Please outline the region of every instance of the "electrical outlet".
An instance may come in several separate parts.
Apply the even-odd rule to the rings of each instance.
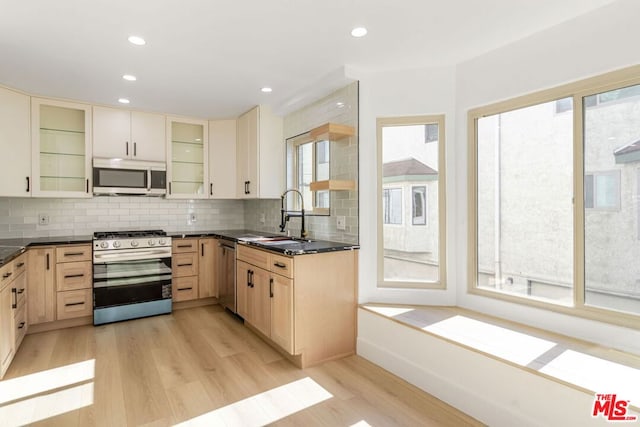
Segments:
[[[337,230],[342,230],[342,231],[346,230],[346,217],[344,216],[337,216],[336,219],[336,226]]]
[[[259,221],[261,224],[265,224],[266,222],[266,216],[264,212],[260,213]]]
[[[189,216],[189,222],[191,223],[195,223],[197,220],[196,214],[195,213],[191,213]]]
[[[49,216],[45,214],[39,214],[38,217],[38,221],[39,225],[48,225],[49,223]]]

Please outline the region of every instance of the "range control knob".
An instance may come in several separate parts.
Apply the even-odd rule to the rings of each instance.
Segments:
[[[108,247],[108,243],[105,241],[104,241],[100,243],[100,247],[103,248],[103,249]]]
[[[155,245],[155,241],[151,239],[148,241],[148,245],[150,246],[154,246]]]
[[[130,247],[136,248],[134,247],[138,247],[139,243],[138,241],[134,240],[132,240],[130,245],[132,246]]]
[[[113,242],[113,246],[114,248],[118,248],[122,245],[121,244],[120,242],[116,240],[116,241]]]
[[[164,239],[160,239],[159,242],[160,245],[164,245],[166,244],[166,240]]]

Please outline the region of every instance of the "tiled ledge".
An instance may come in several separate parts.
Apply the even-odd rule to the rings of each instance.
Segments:
[[[636,412],[640,406],[640,356],[627,353],[595,344],[456,307],[422,306],[407,306],[376,304],[361,304],[360,308],[369,312],[499,361],[590,394],[603,393],[616,393],[631,401],[631,405]]]

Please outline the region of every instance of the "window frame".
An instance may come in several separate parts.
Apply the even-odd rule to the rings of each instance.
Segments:
[[[287,184],[288,188],[293,188],[301,191],[299,179],[300,172],[299,147],[306,144],[312,144],[311,150],[312,156],[312,182],[316,180],[317,172],[316,168],[317,144],[327,140],[319,140],[313,139],[307,133],[288,138],[285,142],[288,150],[287,157],[291,156],[291,161],[290,165],[292,169],[287,172],[287,180],[292,179]],[[331,207],[331,198],[329,195],[329,206],[326,208],[317,207],[317,193],[312,191],[312,204],[311,209],[305,205],[305,215],[314,216],[329,216]],[[288,197],[286,210],[301,210],[299,197]],[[328,166],[329,172],[329,176],[331,176],[331,143],[328,144],[329,156]],[[288,163],[287,168],[290,168]]]
[[[446,161],[445,153],[446,149],[445,114],[436,115],[407,116],[397,117],[380,117],[376,119],[377,161],[377,249],[377,288],[386,288],[434,289],[441,290],[446,289],[446,266],[447,262],[446,249],[446,232],[447,228],[446,215]],[[382,200],[383,194],[383,180],[382,131],[384,127],[425,125],[437,123],[439,136],[438,145],[438,237],[438,280],[433,282],[398,281],[384,280],[384,224]],[[432,142],[425,140],[425,144]],[[425,190],[425,199],[427,194],[427,190]],[[407,222],[403,217],[403,223]],[[412,223],[407,226],[413,227]],[[405,195],[403,190],[403,200]],[[425,200],[425,209],[427,205]],[[410,185],[410,189],[414,186]]]
[[[549,89],[544,90],[469,110],[467,114],[467,172],[468,250],[467,257],[467,293],[543,309],[627,327],[640,328],[640,315],[585,304],[585,253],[584,152],[584,114],[583,98],[628,86],[640,85],[640,65],[626,68]],[[477,123],[480,118],[557,100],[568,97],[573,97],[573,236],[573,306],[557,304],[542,300],[503,293],[477,286],[478,267],[477,206],[477,175],[478,171],[477,158]]]

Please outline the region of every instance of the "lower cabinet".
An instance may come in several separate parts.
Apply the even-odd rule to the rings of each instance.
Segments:
[[[282,276],[278,274],[272,274],[270,287],[271,291],[270,306],[271,304],[271,317],[270,338],[278,345],[291,354],[294,354],[293,339],[293,279]]]
[[[91,316],[93,312],[92,283],[92,245],[65,245],[56,249],[56,320],[63,320]]]
[[[205,298],[218,297],[218,289],[216,277],[216,269],[219,249],[218,240],[214,238],[206,237],[202,238],[173,238],[172,243],[172,293],[174,302],[188,301]]]
[[[0,267],[0,379],[3,377],[18,349],[27,330],[26,305],[26,295],[27,291],[26,274],[26,267],[27,257],[23,254],[18,257],[14,260]]]
[[[37,247],[31,248],[27,252],[27,266],[28,282],[27,317],[29,325],[35,325],[54,321],[56,312],[56,286],[55,263],[55,247]]]

